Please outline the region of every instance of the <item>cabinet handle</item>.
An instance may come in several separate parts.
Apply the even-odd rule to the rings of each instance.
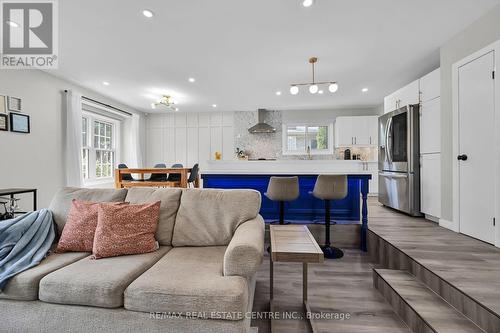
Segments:
[[[372,143],[372,137],[370,135],[370,137],[369,141],[371,146]]]

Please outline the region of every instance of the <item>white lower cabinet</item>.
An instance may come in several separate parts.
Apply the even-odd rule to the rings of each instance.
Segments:
[[[421,157],[420,179],[421,187],[421,212],[426,215],[436,218],[441,218],[441,156],[440,152],[435,154],[422,154]]]

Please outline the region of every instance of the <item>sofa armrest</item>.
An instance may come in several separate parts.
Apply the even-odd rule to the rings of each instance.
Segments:
[[[263,260],[264,250],[264,232],[265,228],[263,218],[259,215],[255,218],[245,222],[238,226],[227,248],[224,256],[223,271],[224,276],[238,276],[249,277],[255,274]]]

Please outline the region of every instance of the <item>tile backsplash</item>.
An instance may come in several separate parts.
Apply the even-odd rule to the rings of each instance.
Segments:
[[[276,128],[276,132],[267,134],[251,134],[247,130],[258,122],[258,111],[251,112],[247,111],[238,111],[234,113],[234,138],[235,148],[241,148],[251,158],[286,159],[295,159],[300,160],[307,159],[308,155],[282,155],[282,132],[283,116],[282,111],[268,111],[264,113],[264,122]],[[351,150],[351,154],[360,154],[363,160],[377,160],[376,149],[372,148],[355,148]],[[343,155],[344,149],[334,149],[334,155],[313,155],[311,159],[318,160],[343,159]]]

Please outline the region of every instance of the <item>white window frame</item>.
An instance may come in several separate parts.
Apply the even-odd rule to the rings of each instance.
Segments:
[[[84,149],[88,149],[88,178],[84,179],[84,185],[87,186],[100,185],[114,182],[114,170],[119,160],[120,162],[120,154],[121,122],[113,118],[86,111],[82,111],[82,117],[87,119],[87,146],[81,148]],[[114,160],[112,166],[111,177],[96,177],[96,151],[101,149],[94,148],[94,121],[98,121],[108,123],[112,125],[112,148],[111,150],[114,154]]]
[[[334,151],[333,142],[334,135],[333,130],[334,128],[333,123],[323,123],[318,122],[314,123],[287,123],[282,125],[282,155],[294,155],[298,156],[307,155],[307,146],[303,152],[299,151],[290,151],[289,152],[287,138],[288,140],[287,129],[290,126],[306,126],[306,139],[308,132],[308,127],[328,126],[328,149],[320,149],[322,150],[315,149],[311,149],[310,152],[311,155],[333,155]]]

